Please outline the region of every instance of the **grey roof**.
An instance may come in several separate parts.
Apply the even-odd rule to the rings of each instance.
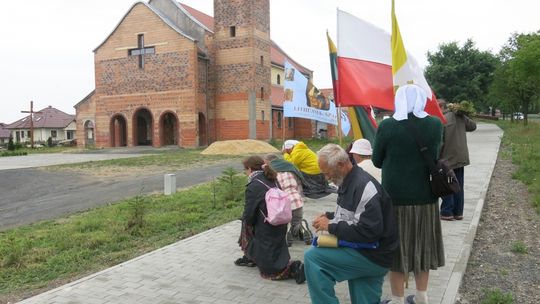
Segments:
[[[0,123],[0,138],[9,138],[10,136],[10,129],[9,131],[6,127],[6,124],[2,123]]]
[[[69,124],[75,120],[75,115],[68,114],[61,111],[51,106],[41,109],[39,114],[34,114],[33,125],[34,128],[66,128]],[[30,129],[30,122],[29,115],[16,121],[6,126],[7,129]]]

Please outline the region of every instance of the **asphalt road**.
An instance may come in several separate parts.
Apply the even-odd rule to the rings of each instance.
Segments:
[[[176,173],[177,187],[182,188],[211,181],[213,177],[220,176],[224,169],[231,166],[240,171],[242,166],[239,161],[229,162],[210,166],[187,169],[174,172],[168,172],[130,179],[122,178],[99,178],[76,173],[54,172],[32,168],[0,170],[0,231],[42,220],[56,218],[69,214],[135,196],[141,193],[163,192],[163,173]]]

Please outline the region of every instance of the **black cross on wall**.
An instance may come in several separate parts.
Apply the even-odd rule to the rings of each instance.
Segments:
[[[144,44],[144,34],[140,34],[137,36],[138,40],[138,48],[129,50],[128,53],[129,56],[139,56],[139,68],[144,68],[144,55],[147,54],[153,54],[155,53],[155,49],[152,45],[152,47],[145,47]]]

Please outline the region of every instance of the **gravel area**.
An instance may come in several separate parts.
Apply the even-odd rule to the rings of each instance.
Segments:
[[[505,155],[509,155],[509,148],[502,145],[490,183],[473,247],[456,303],[463,304],[481,303],[492,304],[523,303],[540,303],[540,244],[539,231],[540,217],[532,205],[526,186],[519,181],[512,179],[512,174],[517,169]],[[486,295],[491,291],[497,289],[512,296],[514,301],[487,301]]]

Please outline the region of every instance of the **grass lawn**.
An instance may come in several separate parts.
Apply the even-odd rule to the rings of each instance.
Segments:
[[[158,195],[150,196],[141,196],[66,217],[0,232],[0,303],[2,298],[50,286],[57,282],[65,282],[112,266],[158,248],[239,218],[243,209],[243,194],[246,177],[237,175],[234,171],[223,175],[220,181],[195,187],[169,196]]]
[[[511,156],[513,163],[519,166],[513,177],[521,181],[528,186],[529,191],[532,195],[534,205],[540,214],[540,120],[530,120],[528,125],[524,126],[522,121],[518,122],[502,121],[500,120],[495,123],[504,130],[503,142],[511,147]],[[492,124],[494,121],[485,121]]]

